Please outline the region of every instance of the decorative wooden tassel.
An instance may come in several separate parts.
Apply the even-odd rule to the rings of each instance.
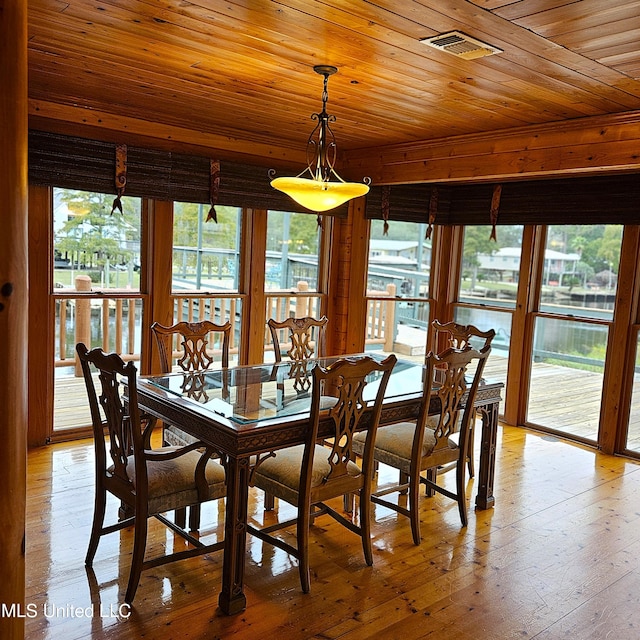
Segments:
[[[433,226],[435,222],[437,213],[438,203],[438,190],[437,186],[433,186],[431,192],[429,206],[429,220],[428,225],[425,236],[426,239],[430,239],[432,234]]]
[[[210,204],[211,206],[206,219],[206,223],[212,220],[217,223],[217,214],[215,208],[219,195],[220,177],[220,161],[210,160]]]
[[[122,215],[123,211],[121,198],[124,193],[126,184],[127,164],[127,146],[123,144],[118,144],[115,149],[116,154],[115,161],[115,185],[117,194],[112,206],[111,216],[117,208]]]
[[[491,204],[490,215],[490,220],[492,225],[492,229],[490,239],[497,241],[496,234],[496,227],[498,220],[500,202],[502,187],[502,185],[495,185],[494,187]]]
[[[388,235],[389,223],[388,224],[390,205],[390,191],[391,187],[388,185],[384,185],[382,188],[382,198],[381,203],[382,217],[384,222],[383,227],[383,235]]]

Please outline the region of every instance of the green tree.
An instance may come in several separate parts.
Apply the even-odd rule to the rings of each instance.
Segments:
[[[54,249],[69,256],[75,266],[79,265],[100,270],[104,268],[107,261],[112,265],[128,263],[136,258],[139,252],[140,234],[140,216],[138,200],[129,198],[123,198],[123,214],[117,211],[111,214],[114,195],[68,190],[61,190],[60,201],[66,204],[69,215],[57,235]]]
[[[318,251],[319,229],[316,216],[304,214],[292,216],[290,222],[290,251],[295,253],[317,255]]]
[[[607,263],[607,268],[617,274],[619,265],[623,226],[621,225],[606,225],[596,255],[599,258],[603,260]]]
[[[466,226],[464,234],[463,265],[463,270],[467,269],[475,272],[479,265],[478,254],[491,255],[501,247],[497,243],[490,239],[490,234],[491,228],[488,226]]]

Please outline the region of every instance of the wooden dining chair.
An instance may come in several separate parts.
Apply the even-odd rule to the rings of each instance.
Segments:
[[[385,390],[396,359],[393,354],[381,362],[367,356],[340,359],[325,368],[317,364],[312,371],[313,381],[310,419],[305,444],[276,451],[274,456],[261,460],[252,472],[251,484],[297,507],[297,515],[295,519],[260,528],[249,525],[247,529],[249,533],[289,553],[298,559],[302,590],[306,593],[310,591],[309,558],[308,546],[310,525],[318,515],[327,514],[347,528],[361,537],[366,565],[374,563],[370,533],[370,499],[372,479],[372,454]],[[359,495],[359,515],[358,524],[325,503],[332,498],[342,497],[346,492]],[[352,461],[352,445],[354,433],[363,428],[364,447],[361,466]],[[331,448],[318,444],[318,432],[321,419],[330,421],[333,438]],[[296,524],[296,546],[272,533]],[[363,395],[366,385],[377,384],[373,400],[365,401]],[[321,400],[330,395],[337,399],[330,408],[321,409]]]
[[[410,518],[413,540],[416,545],[420,544],[419,489],[421,483],[426,484],[428,488],[457,501],[462,525],[467,526],[467,509],[465,487],[467,450],[469,442],[469,427],[474,408],[475,398],[486,360],[492,347],[488,346],[479,351],[473,348],[457,349],[450,348],[439,355],[429,353],[426,358],[423,398],[417,420],[389,425],[379,429],[373,453],[374,461],[399,469],[409,481],[372,492],[371,500]],[[437,484],[437,474],[427,474],[424,478],[420,472],[432,470],[455,462],[456,474],[456,491],[451,491]],[[355,435],[352,449],[359,455],[365,455],[367,443],[360,433]],[[408,507],[383,497],[391,493],[404,493],[408,491]],[[468,385],[465,378],[468,367],[474,361],[478,362],[471,381]],[[439,406],[436,415],[429,415],[433,393]],[[451,437],[459,430],[458,439]]]
[[[231,332],[231,323],[217,324],[207,320],[196,322],[179,322],[169,326],[164,326],[155,321],[151,326],[151,330],[155,338],[159,354],[161,370],[165,373],[171,372],[174,358],[181,370],[188,372],[206,370],[210,368],[214,361],[214,349],[213,344],[216,340],[220,342],[219,352],[222,367],[229,367],[229,356]]]
[[[454,321],[443,323],[436,319],[431,323],[434,333],[434,342],[437,352],[450,348],[465,349],[474,347],[480,351],[491,344],[496,334],[494,329],[483,331],[473,325],[463,325]],[[467,458],[467,463],[470,477],[473,478],[475,474],[474,464],[475,456],[474,448],[475,432],[475,421],[476,415],[475,410],[470,420],[469,431],[469,442]],[[439,468],[436,473],[444,473],[451,469],[452,465]]]
[[[320,357],[325,355],[325,332],[328,319],[325,315],[318,319],[309,316],[297,318],[288,318],[283,321],[277,321],[270,318],[267,323],[269,327],[272,339],[275,361],[280,362],[283,358],[283,344],[286,335],[286,344],[290,345],[285,354],[289,359],[296,361],[304,361],[314,357]]]
[[[296,318],[288,318],[282,321],[277,321],[272,318],[267,321],[272,340],[275,363],[282,362],[283,356],[292,361],[289,377],[297,380],[295,387],[301,395],[307,394],[311,383],[311,378],[308,374],[307,361],[315,357],[321,357],[325,355],[325,335],[328,319],[325,315],[318,319],[308,316]],[[266,509],[270,510],[274,508],[274,496],[266,492],[264,498]],[[283,354],[284,345],[289,347]]]
[[[93,524],[85,564],[91,568],[101,536],[134,525],[134,540],[125,603],[132,604],[142,571],[177,560],[212,552],[224,548],[223,540],[206,546],[167,517],[166,512],[179,510],[210,500],[222,498],[226,495],[225,472],[222,466],[211,458],[214,450],[199,441],[180,448],[171,447],[151,448],[150,433],[153,423],[149,422],[144,429],[138,405],[137,390],[137,371],[133,362],[125,363],[117,353],[106,354],[99,348],[89,351],[83,343],[78,343],[76,349],[81,363],[92,419],[95,454],[95,476],[96,488]],[[148,520],[153,516],[188,541],[192,548],[180,552],[162,555],[145,560]],[[108,492],[117,497],[128,512],[134,514],[112,525],[104,526],[107,497]],[[92,372],[97,369],[100,389],[98,393]],[[126,400],[121,396],[126,386]]]
[[[174,359],[181,371],[192,373],[206,371],[214,364],[217,351],[222,367],[226,369],[229,365],[231,323],[217,324],[206,320],[197,322],[182,321],[166,327],[155,321],[150,327],[154,336],[158,351],[162,373],[172,373]],[[163,428],[163,443],[168,446],[184,446],[195,441],[194,437],[173,425],[165,424]],[[194,505],[189,511],[189,524],[191,531],[197,531],[200,526],[200,505]],[[176,517],[180,526],[185,526],[186,516],[183,512]],[[215,342],[219,344],[218,348],[214,349]]]

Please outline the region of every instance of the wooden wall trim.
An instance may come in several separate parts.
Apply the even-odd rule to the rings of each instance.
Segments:
[[[299,167],[299,171],[306,166],[306,148],[277,147],[270,141],[247,140],[240,131],[237,136],[226,134],[218,134],[153,122],[72,105],[65,105],[47,101],[30,99],[28,104],[30,127],[47,131],[107,141],[159,148],[174,151],[208,156],[215,152],[226,159],[265,163],[276,163],[280,166]]]
[[[29,330],[28,345],[29,413],[28,446],[34,447],[46,445],[50,437],[53,423],[54,374],[54,351],[52,347],[54,340],[54,309],[55,301],[51,298],[52,284],[52,189],[48,187],[33,187],[29,187],[29,227],[28,231],[29,255]]]
[[[332,234],[329,275],[329,294],[327,302],[327,315],[330,319],[326,344],[328,355],[339,355],[364,351],[366,312],[366,287],[368,263],[369,223],[364,216],[364,198],[359,198],[350,202],[348,219],[334,219]]]
[[[432,256],[432,269],[430,281],[430,296],[432,300],[430,307],[430,322],[436,319],[443,323],[454,320],[454,304],[458,297],[464,228],[460,227],[448,226],[437,226],[433,233]],[[436,345],[432,344],[432,336],[429,334],[429,349],[437,349]]]
[[[0,192],[2,196],[2,232],[0,236],[0,382],[0,513],[7,514],[0,529],[0,565],[3,569],[0,584],[0,603],[17,607],[25,613],[25,539],[28,396],[27,354],[29,349],[28,334],[28,232],[27,51],[27,2],[3,2],[0,8],[0,170]],[[0,636],[5,640],[24,639],[25,621],[23,615],[5,616],[0,617]]]
[[[141,263],[142,267],[141,292],[146,294],[142,325],[142,353],[141,372],[146,373],[161,372],[159,358],[156,346],[153,342],[150,327],[155,320],[166,326],[173,323],[173,301],[171,297],[172,281],[173,221],[173,202],[148,200],[142,202],[142,232]]]
[[[521,425],[525,422],[531,370],[531,363],[529,359],[523,359],[522,354],[530,352],[533,339],[533,318],[531,314],[537,307],[538,294],[532,282],[534,278],[539,281],[542,275],[538,268],[544,252],[540,247],[540,242],[536,243],[535,239],[543,229],[528,224],[523,230],[519,277],[516,304],[512,314],[510,349],[508,357],[508,382],[504,391],[504,402],[503,421],[511,425]],[[538,251],[534,257],[534,250]],[[521,345],[517,349],[514,345]]]
[[[375,185],[429,182],[493,182],[499,180],[516,180],[567,175],[592,174],[638,170],[640,166],[640,112],[630,112],[622,114],[579,119],[535,126],[510,129],[483,134],[452,137],[436,140],[349,151],[344,154],[344,172],[352,175],[369,175]]]
[[[266,210],[259,209],[247,209],[243,212],[242,223],[242,254],[240,259],[241,269],[239,288],[241,293],[247,294],[242,306],[242,329],[239,364],[255,364],[264,362],[264,342],[266,318],[265,273],[266,240],[268,216]]]

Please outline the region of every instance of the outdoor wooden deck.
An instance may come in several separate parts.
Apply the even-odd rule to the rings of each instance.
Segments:
[[[533,374],[533,392],[530,400],[529,419],[536,425],[547,426],[562,432],[596,440],[597,436],[602,378],[599,374],[540,363],[534,363]],[[56,377],[54,408],[54,429],[59,432],[90,426],[90,417],[83,380],[72,376]],[[640,383],[630,417],[629,450],[640,452]],[[492,352],[485,370],[485,379],[505,381],[506,377],[507,358]],[[574,398],[567,398],[567,375],[571,375],[571,387],[574,391]],[[407,356],[400,357],[421,360],[423,356]]]

